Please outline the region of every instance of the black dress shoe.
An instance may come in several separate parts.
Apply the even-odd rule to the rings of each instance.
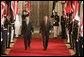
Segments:
[[[24,49],[27,50],[27,48]]]
[[[11,47],[6,47],[9,49],[11,49]]]
[[[13,43],[15,42],[10,42]]]
[[[76,54],[72,55],[75,56],[79,56]]]
[[[70,49],[75,49],[73,48],[67,48]]]
[[[43,50],[48,50],[46,48]]]
[[[30,47],[30,45],[28,44],[29,49]]]
[[[2,53],[1,55],[8,55],[6,53]]]
[[[28,46],[29,48],[31,47],[29,46]]]
[[[71,44],[67,42],[66,42],[66,44]]]

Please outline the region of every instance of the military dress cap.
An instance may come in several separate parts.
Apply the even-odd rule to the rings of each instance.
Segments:
[[[4,17],[8,16],[6,15],[5,13]]]

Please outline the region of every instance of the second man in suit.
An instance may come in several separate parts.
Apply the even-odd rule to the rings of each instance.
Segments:
[[[33,27],[29,19],[29,17],[30,16],[26,15],[24,24],[23,25],[24,30],[23,31],[24,38],[25,50],[27,50],[27,42],[28,40],[28,45],[30,49],[31,36],[32,35],[34,30],[33,31]]]

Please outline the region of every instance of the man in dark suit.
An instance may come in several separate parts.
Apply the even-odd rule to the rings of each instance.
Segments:
[[[47,20],[48,18],[47,16],[44,17],[44,21],[42,21],[42,23],[40,25],[40,34],[41,32],[40,36],[42,33],[43,41],[44,50],[46,50],[48,45],[48,41],[49,35],[51,31],[50,32],[51,26],[51,25],[49,21]]]
[[[62,37],[64,40],[66,35],[65,26],[65,19],[62,14],[61,18],[61,22],[62,32]],[[63,12],[64,14],[64,11]]]
[[[33,34],[34,29],[33,31],[33,27],[30,21],[29,22],[29,17],[30,16],[26,15],[25,20],[26,20],[23,25],[24,30],[23,31],[24,38],[25,50],[27,50],[27,39],[28,41],[28,45],[30,49],[31,36],[31,34]]]

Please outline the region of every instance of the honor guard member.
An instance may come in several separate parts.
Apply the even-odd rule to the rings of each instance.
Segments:
[[[12,22],[11,16],[7,16],[8,22],[8,48],[10,48],[11,36],[11,20]]]
[[[13,12],[11,8],[10,7],[11,13],[11,20],[12,18],[11,23],[11,43],[14,43],[14,38],[13,40],[14,36],[14,21]]]
[[[79,50],[78,47],[79,49],[78,44],[79,39],[77,39],[78,33],[78,23],[79,21],[75,19],[74,20],[74,28],[73,35],[75,43],[75,48],[76,52],[75,56],[78,56],[79,54]]]
[[[79,44],[80,42],[80,56],[83,56],[83,29],[82,27],[82,33],[81,31],[80,35],[79,39],[80,38]]]
[[[81,23],[82,23],[82,26],[80,27],[80,36],[79,39],[81,40],[79,42],[80,43],[80,56],[83,56],[83,19],[82,20]],[[82,17],[83,18],[83,17]]]
[[[6,15],[4,15],[4,23],[5,24],[1,25],[1,33],[2,31],[1,35],[2,33],[1,37],[2,35],[1,40],[1,55],[6,55],[5,52],[6,45],[7,33],[7,24],[8,26],[7,21]]]
[[[18,38],[19,36],[20,24],[20,19],[19,12],[16,16],[15,25],[15,37]]]
[[[59,20],[59,15],[58,17],[57,12],[55,12],[55,18],[54,16],[55,20],[53,27],[54,25],[54,38],[57,38],[58,32]]]
[[[72,14],[73,12],[69,14],[69,30],[68,28],[69,32],[69,36],[70,44],[71,45],[70,49],[73,49],[72,44],[73,42],[74,44],[74,42],[71,38],[72,28],[72,24],[71,20],[72,18]],[[71,42],[72,40],[72,43]]]
[[[70,43],[69,34],[69,16],[67,12],[66,23],[66,31],[67,39],[67,43]]]
[[[63,15],[61,17],[61,27],[62,35],[62,39],[65,39],[66,37],[65,25],[65,19]],[[64,14],[64,10],[63,13],[61,14]]]

